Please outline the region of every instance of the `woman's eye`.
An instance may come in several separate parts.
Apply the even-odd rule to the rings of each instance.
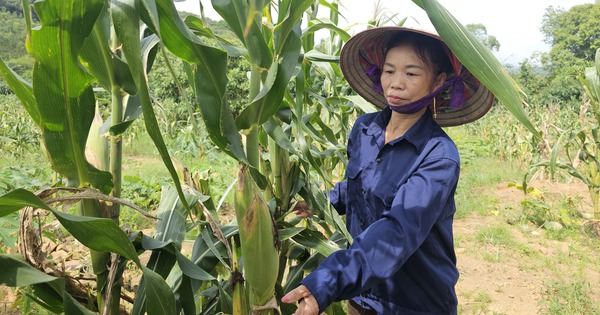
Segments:
[[[410,72],[409,73],[408,71],[407,76],[417,76],[418,74]]]

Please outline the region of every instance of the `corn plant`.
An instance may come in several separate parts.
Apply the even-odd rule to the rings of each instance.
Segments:
[[[592,202],[594,222],[600,220],[600,135],[599,129],[600,122],[600,49],[596,54],[596,61],[594,66],[586,68],[585,75],[579,78],[589,98],[589,104],[583,104],[578,122],[563,130],[553,147],[549,159],[541,161],[533,165],[531,170],[525,177],[525,184],[529,174],[540,167],[549,169],[551,174],[556,174],[558,170],[565,170],[570,176],[583,182],[588,188]],[[598,235],[598,224],[592,222],[591,226]]]
[[[147,77],[161,35],[170,39],[162,44],[173,48],[173,41],[187,42],[189,46],[202,46],[186,37],[176,23],[180,22],[172,1],[48,1],[37,1],[33,5],[41,23],[39,29],[31,26],[29,1],[22,1],[27,23],[27,48],[35,60],[32,83],[27,82],[0,61],[0,72],[41,131],[45,152],[55,171],[66,178],[69,186],[80,189],[93,189],[101,196],[111,195],[111,202],[99,201],[107,199],[79,198],[80,216],[72,217],[59,212],[36,196],[19,190],[8,193],[2,197],[3,216],[15,211],[14,205],[30,205],[53,212],[69,232],[90,249],[94,273],[97,277],[98,298],[89,305],[89,309],[114,314],[120,310],[120,278],[126,261],[133,261],[144,274],[144,290],[139,290],[134,308],[157,314],[174,314],[178,307],[173,293],[165,281],[176,257],[182,265],[176,239],[159,239],[162,243],[149,245],[145,238],[133,238],[134,242],[118,227],[120,210],[118,199],[121,193],[122,152],[122,135],[133,120],[143,114],[146,127],[174,180],[179,203],[189,211],[189,198],[184,193],[159,129],[148,90]],[[33,285],[44,306],[54,312],[89,313],[66,290],[61,279],[42,277],[36,280],[3,278],[0,282],[16,286]],[[95,120],[96,99],[92,84],[96,84],[112,95],[110,118],[103,126]],[[135,246],[152,250],[161,258],[146,267],[140,263]],[[32,270],[14,256],[6,256],[2,266],[11,270]],[[194,264],[189,263],[192,269],[184,269],[184,275],[205,280],[212,277],[203,275]],[[158,226],[158,235],[175,227],[174,220],[171,226]],[[141,32],[141,25],[146,25],[151,31]],[[85,155],[86,147],[93,155]],[[109,141],[99,134],[108,134]],[[207,46],[197,51],[212,49]],[[180,231],[185,226],[176,225]]]

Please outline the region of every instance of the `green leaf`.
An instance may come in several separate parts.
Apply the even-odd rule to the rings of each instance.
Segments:
[[[217,42],[222,49],[226,51],[228,56],[235,57],[239,57],[248,54],[248,52],[246,48],[236,46],[232,43],[221,37],[213,33],[211,29],[204,26],[202,20],[196,16],[188,15],[185,19],[185,25],[191,29],[196,35],[202,37],[206,37],[217,40]]]
[[[10,255],[0,255],[0,266],[2,266],[2,273],[0,273],[0,284],[6,285],[12,287],[19,287],[48,282],[59,279],[59,278],[48,275],[31,266],[23,260],[21,256],[17,254]]]
[[[89,248],[99,252],[113,252],[125,257],[133,261],[138,265],[141,265],[136,251],[128,237],[114,221],[110,219],[89,217],[72,215],[60,212],[55,210],[51,210],[64,227],[79,241],[84,245]]]
[[[38,197],[34,194],[26,190],[22,189],[17,189],[0,196],[0,217],[3,217],[12,213],[24,207],[29,206],[42,209],[51,210],[51,208],[47,205]]]
[[[173,242],[180,251],[185,236],[186,228],[186,210],[184,204],[180,202],[180,199],[176,189],[171,186],[167,186],[162,189],[160,204],[159,204],[156,215],[159,219],[156,229],[155,239],[164,242]],[[184,192],[187,204],[191,205],[196,203],[198,199],[196,195]]]
[[[26,81],[20,76],[5,64],[4,60],[0,59],[0,73],[3,77],[6,82],[11,88],[12,90],[22,103],[27,111],[34,121],[38,126],[42,126],[42,120],[40,112],[39,113],[37,102],[33,94],[33,90],[30,83]]]
[[[17,234],[19,227],[19,215],[14,215],[8,218],[4,217],[0,217],[0,240],[3,245],[14,250],[15,249],[15,245],[17,241]]]
[[[118,86],[129,94],[134,95],[137,93],[136,86],[129,68],[127,64],[111,51],[109,46],[109,42],[111,27],[109,10],[102,10],[91,34],[85,41],[80,54],[81,59],[84,61],[86,66],[94,76],[100,85],[108,92],[112,91],[113,86]]]
[[[254,100],[252,104],[245,108],[236,119],[236,123],[239,129],[248,129],[255,125],[260,125],[266,121],[275,114],[281,105],[283,98],[296,67],[299,63],[301,45],[300,34],[300,28],[298,24],[287,36],[280,35],[287,40],[282,49],[279,59],[275,61],[269,71],[269,75],[259,95],[264,97]]]
[[[175,298],[173,292],[161,276],[146,267],[142,267],[143,272],[146,283],[146,285],[147,315],[167,315],[176,314],[176,307]]]
[[[211,2],[215,10],[227,23],[232,30],[244,44],[248,50],[249,55],[252,63],[259,68],[268,69],[273,61],[273,53],[263,35],[262,20],[257,19],[258,14],[262,8],[250,8],[247,1],[227,0],[212,0]]]
[[[194,244],[192,254],[191,260],[202,269],[210,272],[216,267],[220,260],[228,259],[226,249],[223,243],[213,235],[210,233],[204,233],[205,227],[202,234],[198,236]],[[238,233],[238,226],[222,226],[221,228],[224,234],[227,239]]]
[[[313,249],[324,256],[328,256],[335,251],[340,249],[337,244],[325,238],[320,232],[313,230],[306,229],[294,236],[292,239],[296,242],[308,248]]]
[[[414,3],[422,7],[427,13],[432,23],[440,36],[465,67],[471,71],[480,82],[486,86],[513,115],[537,137],[541,136],[539,132],[528,119],[522,108],[525,103],[524,97],[524,93],[520,87],[488,49],[464,26],[441,5],[435,0],[413,0]]]
[[[64,279],[51,276],[41,272],[24,261],[20,255],[3,255],[0,255],[0,264],[3,270],[0,274],[0,284],[6,285],[12,287],[34,286],[33,287],[37,296],[44,297],[40,305],[55,313],[60,313],[64,311],[67,314],[80,314],[84,315],[97,314],[85,308],[66,292]]]
[[[241,140],[230,109],[226,101],[227,69],[227,56],[225,52],[219,49],[209,46],[204,43],[188,29],[180,18],[173,4],[167,1],[160,1],[157,8],[155,2],[151,0],[143,0],[146,8],[154,6],[155,10],[148,9],[142,12],[142,19],[161,39],[163,43],[171,53],[191,64],[196,68],[193,81],[197,99],[206,127],[213,142],[220,148],[239,160],[246,160]]]
[[[154,143],[165,165],[174,181],[175,186],[186,208],[189,212],[189,205],[185,203],[185,200],[180,181],[163,138],[152,106],[152,102],[150,97],[146,75],[146,68],[144,64],[142,46],[140,39],[140,1],[132,0],[116,0],[111,2],[111,11],[113,18],[113,22],[117,36],[122,43],[124,53],[128,62],[134,80],[139,92],[140,102],[142,107],[146,129]]]
[[[333,31],[338,34],[343,42],[347,42],[351,36],[348,32],[340,28],[332,22],[326,19],[316,19],[312,20],[308,28],[305,32],[303,36],[305,36],[309,34],[313,34],[317,31],[323,29],[328,29]],[[315,21],[319,21],[319,23],[314,23]]]
[[[96,20],[103,8],[104,0],[90,0],[83,3],[75,0],[63,1],[39,1],[33,4],[43,26],[32,31],[28,49],[36,61],[33,70],[33,91],[40,116],[44,145],[53,169],[67,178],[71,186],[92,186],[107,194],[112,188],[112,175],[95,168],[88,163],[85,157],[85,145],[95,111],[95,99],[91,85],[93,78],[81,68],[78,55],[86,38],[90,35]]]

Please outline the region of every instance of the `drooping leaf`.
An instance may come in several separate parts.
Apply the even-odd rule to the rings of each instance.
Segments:
[[[38,197],[34,194],[24,189],[17,189],[0,196],[0,217],[3,217],[17,211],[22,208],[27,206],[31,206],[42,209],[50,210],[51,208],[47,205]]]
[[[68,314],[86,315],[97,314],[88,310],[75,300],[65,289],[65,279],[48,275],[36,269],[23,260],[20,255],[8,255],[2,254],[0,257],[0,266],[2,266],[2,271],[0,274],[0,284],[6,285],[12,287],[17,287],[32,286],[38,296],[45,298],[40,305],[56,313],[64,312]]]
[[[146,129],[154,143],[165,165],[174,181],[175,186],[182,201],[188,211],[190,206],[186,203],[180,181],[161,133],[155,113],[151,101],[142,51],[142,44],[140,38],[140,27],[141,9],[142,3],[138,0],[116,0],[111,2],[111,11],[113,18],[113,22],[117,36],[121,42],[123,47],[123,51],[125,55],[139,94],[140,100],[142,107]]]
[[[188,29],[180,18],[173,4],[166,1],[161,1],[157,4],[152,0],[143,0],[146,9],[142,13],[142,20],[161,38],[162,42],[171,53],[191,64],[195,70],[192,80],[204,122],[212,140],[218,147],[239,160],[246,160],[241,140],[230,109],[226,101],[227,69],[227,56],[225,52],[219,49],[209,46],[204,43]]]
[[[38,126],[42,126],[42,120],[40,112],[39,113],[37,102],[33,94],[33,90],[30,83],[26,81],[20,76],[5,64],[4,60],[0,59],[0,73],[3,77],[12,90],[22,103],[27,111],[34,121]]]
[[[176,315],[176,307],[175,298],[173,292],[161,276],[146,267],[142,267],[142,268],[146,282],[146,285],[147,315]]]
[[[259,12],[263,8],[251,8],[247,1],[221,0],[210,0],[215,10],[227,23],[232,30],[242,42],[248,51],[252,64],[261,69],[265,69],[269,68],[273,61],[273,52],[269,47],[268,43],[262,31],[262,21],[257,19],[254,13]]]
[[[85,158],[85,144],[95,110],[95,99],[91,85],[93,78],[81,68],[78,56],[85,40],[89,36],[104,5],[104,0],[92,0],[83,2],[72,0],[63,1],[38,1],[33,4],[41,22],[41,27],[31,31],[31,40],[27,42],[27,48],[36,61],[33,70],[33,93],[37,103],[45,148],[54,170],[66,177],[72,186],[92,186],[107,194],[112,189],[112,177],[110,173],[101,171],[90,165]]]
[[[288,34],[278,36],[286,40],[278,56],[279,58],[273,61],[267,80],[258,96],[249,106],[244,109],[236,119],[236,123],[239,129],[248,129],[256,125],[260,125],[266,121],[277,112],[281,105],[286,90],[297,66],[299,61],[301,47],[300,32],[300,26],[296,25]]]
[[[110,50],[109,43],[111,28],[109,9],[100,11],[101,12],[91,34],[85,41],[80,54],[81,59],[85,62],[85,65],[95,77],[98,82],[107,92],[111,93],[113,88],[119,88],[131,95],[135,95],[137,92],[136,86],[129,68],[127,64]]]
[[[487,48],[463,25],[449,12],[435,0],[413,0],[414,3],[418,5],[426,11],[432,23],[440,36],[465,67],[471,71],[498,99],[516,118],[536,136],[540,136],[539,132],[529,120],[523,110],[523,105],[525,105],[524,93],[520,87],[508,73],[506,70]]]
[[[324,256],[328,256],[335,251],[341,249],[335,243],[325,238],[322,234],[317,231],[306,229],[293,237],[293,240],[302,245],[308,248],[313,249]]]

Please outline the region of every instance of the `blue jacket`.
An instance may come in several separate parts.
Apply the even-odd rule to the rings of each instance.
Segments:
[[[430,111],[426,112],[420,120],[401,137],[385,145],[385,128],[391,116],[391,111],[386,108],[382,112],[363,115],[358,118],[351,132],[348,143],[348,162],[344,181],[337,184],[330,193],[331,202],[340,214],[346,214],[346,224],[355,241],[348,249],[338,251],[329,256],[319,267],[302,281],[315,297],[322,311],[335,301],[353,298],[358,304],[376,311],[380,314],[455,314],[457,310],[455,287],[459,275],[456,266],[452,227],[455,205],[454,196],[459,176],[460,166],[458,150],[453,142],[434,120]]]

